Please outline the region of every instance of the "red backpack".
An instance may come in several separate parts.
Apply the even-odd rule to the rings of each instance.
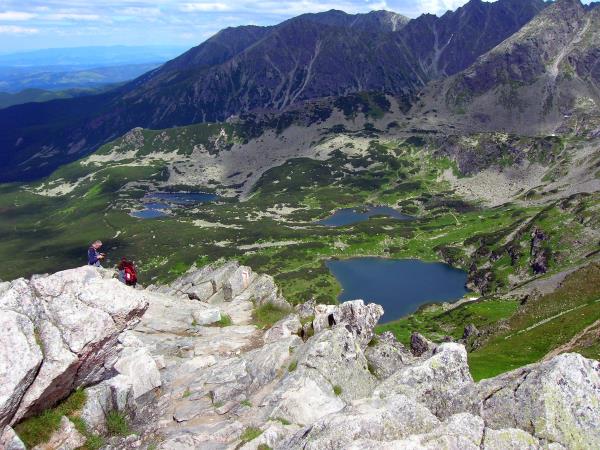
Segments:
[[[127,262],[124,268],[125,276],[125,284],[131,286],[135,286],[137,283],[137,273],[135,267],[132,262]]]

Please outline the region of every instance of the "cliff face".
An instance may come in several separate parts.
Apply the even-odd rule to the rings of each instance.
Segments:
[[[90,267],[83,267],[46,276],[35,277],[30,281],[20,279],[0,285],[0,306],[2,325],[0,330],[2,345],[0,351],[0,372],[2,376],[0,400],[0,426],[13,424],[26,417],[37,414],[65,397],[76,388],[96,383],[110,375],[110,365],[116,354],[116,346],[119,334],[138,319],[148,306],[147,297],[142,293],[133,293],[115,280],[106,279],[107,274]]]
[[[86,266],[30,281],[20,280],[3,284],[0,291],[3,323],[0,352],[2,443],[6,448],[23,448],[10,426],[65,397],[72,388],[93,385],[85,389],[86,401],[77,417],[85,421],[89,431],[106,433],[106,416],[111,410],[128,417],[138,435],[109,440],[113,448],[244,448],[309,449],[342,448],[362,449],[419,448],[493,449],[508,448],[592,448],[600,440],[597,401],[600,390],[600,363],[567,353],[475,384],[469,372],[465,348],[458,343],[433,344],[415,335],[412,349],[407,349],[387,333],[374,340],[373,328],[383,313],[382,307],[358,300],[334,306],[308,303],[292,309],[280,295],[270,276],[254,274],[250,268],[231,263],[192,270],[170,285],[134,290],[106,278],[108,273]],[[266,331],[253,325],[252,308],[265,306],[290,313]],[[51,439],[70,449],[82,444],[82,438],[65,417]]]

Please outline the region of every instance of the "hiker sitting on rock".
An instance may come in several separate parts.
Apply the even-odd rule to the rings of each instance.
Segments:
[[[129,261],[124,257],[123,257],[117,267],[118,273],[118,279],[123,283],[129,286],[135,287],[137,283],[137,272],[133,262]]]
[[[99,239],[91,244],[88,250],[88,265],[99,267],[101,267],[100,260],[105,259],[105,254],[97,251],[102,247],[102,243]]]

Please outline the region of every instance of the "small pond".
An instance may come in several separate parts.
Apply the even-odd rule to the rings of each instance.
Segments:
[[[143,199],[144,209],[132,212],[131,215],[136,218],[147,219],[159,217],[167,215],[167,210],[174,206],[191,206],[196,204],[214,201],[218,199],[218,195],[210,193],[196,192],[177,192],[173,193],[163,192],[153,192],[145,195]]]
[[[374,216],[385,216],[399,220],[412,220],[413,218],[402,213],[390,207],[384,206],[370,206],[362,208],[347,208],[338,210],[328,218],[316,222],[317,224],[327,226],[334,227],[343,226],[365,221]]]
[[[400,318],[417,310],[419,306],[432,302],[455,301],[461,298],[470,291],[465,286],[467,279],[467,273],[443,263],[429,263],[417,260],[403,259],[388,259],[373,257],[363,257],[344,260],[331,260],[326,263],[328,268],[341,285],[343,290],[338,300],[342,302],[355,299],[364,299],[365,303],[374,302],[383,306],[385,313],[380,323],[388,322]]]

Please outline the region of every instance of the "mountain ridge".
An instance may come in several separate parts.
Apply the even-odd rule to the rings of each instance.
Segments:
[[[419,24],[435,20],[429,16],[411,21],[399,30],[390,32],[356,31],[351,27],[326,26],[301,16],[269,29],[242,28],[242,34],[227,51],[231,58],[223,62],[222,45],[232,30],[219,34],[184,55],[106,95],[74,100],[49,102],[42,108],[26,105],[0,112],[0,123],[8,132],[0,138],[0,160],[5,168],[0,173],[0,180],[34,179],[50,172],[61,164],[89,153],[100,145],[137,126],[159,128],[219,120],[257,108],[281,109],[287,105],[318,97],[346,94],[366,90],[377,90],[410,97],[434,76],[439,76],[439,62],[444,60],[443,52],[436,43],[437,28]],[[438,19],[448,34],[453,27],[461,25],[459,35],[465,34],[465,38],[448,47],[448,58],[467,43],[473,43],[472,54],[465,56],[459,64],[468,64],[475,56],[516,31],[546,5],[540,0],[529,0],[519,5],[520,15],[508,14],[516,8],[514,0],[500,0],[495,3],[483,3],[473,0],[456,12],[447,14]],[[495,22],[507,20],[504,27],[484,28],[479,40],[470,38],[481,20],[481,15],[468,11],[486,11],[488,15],[501,17]],[[178,66],[181,61],[195,62],[193,54],[197,53],[218,64],[184,72]],[[415,32],[415,26],[426,39],[407,40],[403,37]],[[61,117],[60,122],[47,118]],[[444,72],[456,69],[445,67]]]

